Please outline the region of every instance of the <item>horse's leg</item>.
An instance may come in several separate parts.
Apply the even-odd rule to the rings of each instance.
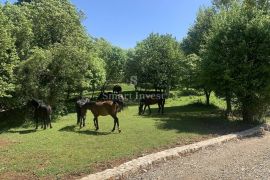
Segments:
[[[38,129],[38,117],[35,118],[36,124],[36,129]]]
[[[159,106],[158,113],[160,113],[161,109],[161,105],[162,107],[161,103],[158,103],[158,108]]]
[[[82,128],[83,124],[84,118],[86,115],[86,111],[83,109],[81,109],[80,112],[79,116],[80,116],[79,120],[80,118],[79,123],[80,121],[79,125],[80,123],[80,128]]]
[[[85,127],[85,124],[86,116],[83,116],[83,127]]]
[[[165,102],[165,98],[162,103],[162,114],[164,114],[164,110]]]
[[[51,115],[48,116],[49,121],[49,125],[51,129],[52,128],[51,119]]]
[[[46,119],[44,116],[43,119],[44,130],[46,130],[47,127],[46,124],[47,126],[46,122],[47,124]]]
[[[96,120],[95,116],[93,120],[94,124],[94,125],[96,129]]]
[[[142,114],[144,114],[146,109],[147,105],[145,105],[143,110]]]
[[[98,117],[96,117],[96,131],[100,130],[99,129],[98,121]]]
[[[116,115],[112,115],[112,116],[114,120],[114,126],[112,130],[112,132],[114,132],[116,127],[117,124],[117,128],[120,134],[120,132],[121,132],[119,124],[119,120],[117,116]]]
[[[117,126],[119,134],[120,133],[121,133],[119,121],[118,117],[116,117]]]
[[[79,122],[80,125],[80,128],[82,128],[82,123],[83,119],[81,115],[80,118],[80,122],[79,120],[80,124]]]
[[[151,109],[149,104],[148,107],[150,116],[151,114]]]
[[[80,112],[77,111],[77,125],[81,124],[80,123]]]
[[[114,125],[112,131],[113,133],[115,130],[115,128],[117,123],[116,116],[112,115],[112,116],[114,120]]]

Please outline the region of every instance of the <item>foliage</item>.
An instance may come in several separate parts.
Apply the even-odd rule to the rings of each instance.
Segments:
[[[125,65],[127,58],[126,52],[122,49],[118,47],[112,45],[108,42],[102,38],[96,40],[95,44],[99,57],[105,61],[106,67],[106,81],[109,83],[118,83],[123,81],[124,79],[124,71]]]
[[[176,39],[169,35],[150,34],[148,38],[137,44],[133,61],[130,65],[134,64],[135,62],[139,65],[131,68],[139,68],[134,70],[134,74],[138,77],[138,84],[148,83],[152,84],[152,88],[170,88],[175,86],[179,84],[181,73],[181,68],[180,68],[183,58],[183,54],[180,48],[180,46]]]
[[[182,41],[181,46],[181,47],[187,56],[184,67],[185,65],[186,69],[185,76],[183,80],[183,86],[188,88],[191,87],[195,88],[199,90],[203,90],[205,93],[206,101],[207,106],[211,103],[209,102],[212,89],[209,77],[204,75],[204,71],[202,65],[202,61],[201,63],[203,57],[200,56],[200,51],[203,46],[204,46],[205,42],[205,38],[210,30],[212,25],[212,21],[216,13],[215,9],[213,8],[207,8],[205,9],[200,9],[196,19],[195,24],[189,31],[187,37]],[[190,75],[194,75],[193,76],[191,81]],[[190,83],[192,84],[187,84]]]
[[[62,43],[67,37],[74,36],[79,33],[85,30],[81,24],[81,18],[80,13],[78,13],[75,7],[67,0],[33,0],[29,3],[24,3],[20,6],[24,6],[29,10],[26,12],[28,17],[31,21],[33,25],[34,40],[34,44],[39,47],[45,48],[55,43]]]
[[[206,39],[206,45],[203,52],[203,58],[205,66],[206,77],[210,77],[211,83],[215,89],[228,89],[234,93],[242,110],[243,118],[246,121],[261,121],[263,117],[263,114],[270,101],[270,68],[269,64],[270,50],[270,17],[261,10],[256,7],[248,8],[245,3],[243,4],[234,4],[230,10],[222,10],[214,19],[212,28]]]
[[[8,18],[3,12],[3,7],[0,6],[0,35],[1,33],[0,40],[0,98],[11,96],[11,92],[14,91],[16,84],[15,85],[14,72],[14,68],[15,70],[17,63],[18,65],[18,58],[15,47],[15,40],[12,36],[12,26]]]
[[[15,46],[17,50],[17,53],[21,60],[25,60],[27,57],[28,53],[31,49],[33,45],[33,39],[34,35],[32,31],[33,25],[31,21],[27,18],[27,13],[28,15],[29,11],[26,7],[19,7],[15,5],[12,5],[8,3],[3,7],[3,11],[6,16],[7,16],[9,20],[12,25],[12,36],[15,40]]]
[[[48,50],[37,49],[33,50],[31,55],[28,60],[22,63],[18,75],[20,78],[20,82],[24,82],[21,87],[22,91],[26,97],[37,97],[41,99],[45,100],[49,103],[54,106],[64,100],[66,96],[63,92],[79,90],[80,91],[94,87],[92,86],[97,86],[103,83],[105,79],[105,75],[103,62],[97,57],[93,56],[88,52],[82,49],[75,46],[71,46],[65,45],[57,44]]]
[[[211,27],[211,22],[215,14],[215,10],[212,8],[205,8],[199,10],[195,23],[195,25],[190,28],[188,32],[187,37],[182,41],[181,46],[186,55],[193,54],[199,55],[201,47],[205,42],[204,40],[206,35]]]

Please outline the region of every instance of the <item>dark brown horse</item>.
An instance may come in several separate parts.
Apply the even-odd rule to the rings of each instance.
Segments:
[[[34,108],[34,118],[36,122],[36,129],[38,129],[38,125],[39,119],[43,123],[41,127],[42,128],[46,129],[47,126],[51,126],[49,127],[52,128],[51,122],[51,118],[52,110],[51,106],[47,105],[43,102],[39,100],[33,99],[28,102],[28,105]]]
[[[121,131],[119,127],[119,120],[117,116],[119,109],[121,109],[120,104],[116,101],[108,100],[110,101],[103,101],[95,102],[91,101],[87,102],[82,106],[81,110],[81,114],[84,115],[87,113],[87,110],[91,110],[92,113],[94,117],[94,124],[97,132],[98,129],[99,131],[98,117],[101,116],[106,116],[110,115],[114,120],[114,125],[112,131],[113,132],[115,131],[116,125],[120,134]],[[81,119],[80,123],[80,127],[82,127],[82,126],[84,119]]]
[[[151,114],[151,110],[150,105],[153,105],[158,104],[159,109],[158,112],[159,114],[161,111],[162,115],[164,113],[165,99],[164,97],[157,95],[159,96],[155,95],[150,95],[152,96],[147,96],[144,98],[140,100],[139,109],[139,115],[143,115],[145,113],[146,107],[148,107],[149,113],[150,114]]]
[[[75,106],[75,107],[77,115],[77,125],[79,125],[82,118],[83,120],[83,126],[85,126],[85,124],[86,114],[81,114],[81,109],[84,104],[89,101],[91,101],[87,98],[83,98],[81,97],[76,101]]]

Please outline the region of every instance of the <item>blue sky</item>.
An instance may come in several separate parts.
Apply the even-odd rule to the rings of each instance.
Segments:
[[[103,37],[115,45],[125,48],[131,48],[135,46],[137,42],[144,39],[152,32],[164,34],[166,33],[171,34],[180,40],[185,36],[189,28],[193,23],[199,8],[203,6],[208,6],[211,4],[211,0],[71,0],[71,2],[84,12],[87,18],[87,19],[82,22],[90,34],[95,37]],[[0,0],[1,2],[5,2],[5,0]]]

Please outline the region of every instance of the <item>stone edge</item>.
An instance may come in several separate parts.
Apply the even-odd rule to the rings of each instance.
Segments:
[[[102,180],[107,179],[111,180],[122,179],[126,179],[129,175],[137,172],[143,169],[151,169],[152,165],[167,161],[168,160],[175,159],[184,155],[191,153],[210,147],[216,146],[226,142],[247,137],[252,136],[258,134],[262,134],[266,131],[270,131],[270,124],[264,124],[251,129],[240,132],[226,135],[211,139],[203,141],[193,144],[174,148],[151,154],[132,160],[112,169],[108,169],[104,171],[90,175],[80,179],[81,180]]]

